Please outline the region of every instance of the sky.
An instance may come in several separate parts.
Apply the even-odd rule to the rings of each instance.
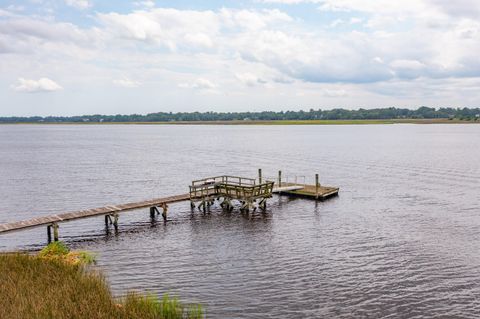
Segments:
[[[0,0],[0,116],[108,114],[143,114],[155,112],[295,110],[346,108],[402,107],[415,108],[423,105],[434,107],[478,107],[480,95],[480,2],[476,0],[289,0],[212,1],[184,0],[169,1],[75,0]]]

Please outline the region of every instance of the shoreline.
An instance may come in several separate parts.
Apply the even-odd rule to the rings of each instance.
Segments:
[[[403,124],[480,124],[480,121],[452,119],[443,118],[441,119],[383,119],[361,120],[241,120],[219,121],[179,121],[141,122],[10,122],[0,123],[0,125],[265,125],[263,126],[272,125],[370,125]]]

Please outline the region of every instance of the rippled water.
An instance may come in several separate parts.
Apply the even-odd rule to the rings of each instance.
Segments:
[[[121,214],[119,234],[106,235],[103,218],[99,217],[61,224],[60,236],[74,247],[98,252],[99,267],[104,270],[115,293],[119,295],[130,289],[177,294],[186,302],[200,302],[206,307],[209,318],[440,318],[471,318],[480,316],[480,125],[274,126],[162,126],[158,125],[66,126],[0,126],[0,223],[53,213],[146,199],[185,192],[191,179],[220,174],[255,176],[258,168],[263,168],[264,175],[275,175],[280,168],[286,175],[320,175],[322,184],[342,187],[340,196],[325,202],[277,197],[270,200],[267,213],[243,214],[215,209],[209,214],[191,213],[188,202],[171,205],[168,223],[150,221],[148,209]],[[46,243],[46,230],[42,227],[0,236],[0,250],[35,249]]]

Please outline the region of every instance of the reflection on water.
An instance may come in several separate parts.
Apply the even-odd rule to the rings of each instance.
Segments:
[[[264,175],[274,176],[279,168],[287,175],[320,175],[322,184],[342,187],[340,196],[323,203],[275,196],[271,199],[266,213],[242,214],[236,211],[227,213],[216,207],[209,213],[191,212],[188,202],[171,205],[168,224],[150,220],[148,209],[121,214],[119,234],[106,233],[103,218],[98,217],[61,224],[60,236],[74,247],[95,251],[115,293],[121,294],[130,289],[179,294],[183,300],[200,302],[206,306],[210,318],[258,318],[341,317],[425,318],[429,317],[470,318],[480,316],[480,257],[478,253],[480,246],[480,164],[480,125],[284,126],[52,126],[0,126],[0,223],[47,214],[146,199],[185,192],[191,179],[220,174],[255,176],[257,168],[263,168]],[[39,228],[0,236],[0,250],[34,249],[46,243],[46,229]]]

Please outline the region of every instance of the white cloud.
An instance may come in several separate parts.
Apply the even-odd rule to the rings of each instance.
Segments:
[[[218,87],[217,86],[217,85],[211,81],[207,79],[203,78],[199,78],[192,82],[180,83],[178,86],[181,88],[195,89],[204,90],[212,90]]]
[[[27,79],[23,78],[19,78],[16,83],[12,87],[15,91],[32,93],[39,92],[49,92],[61,90],[63,89],[61,86],[52,80],[44,77],[37,80]]]
[[[458,0],[454,1],[446,0],[429,0],[428,2],[434,5],[447,14],[451,16],[456,16],[473,18],[477,18],[480,14],[480,8],[479,4],[477,0]]]
[[[128,88],[135,88],[140,86],[142,84],[138,81],[137,81],[130,79],[126,77],[122,77],[124,78],[113,80],[113,83],[118,86]]]
[[[286,4],[290,5],[304,3],[320,3],[324,0],[262,0],[262,2],[267,3]]]
[[[263,84],[267,83],[267,81],[263,79],[252,73],[242,73],[238,74],[235,74],[235,76],[239,81],[248,86],[254,86],[259,84]]]
[[[223,34],[229,32],[236,34],[243,32],[256,31],[278,23],[284,23],[292,20],[288,15],[278,10],[264,10],[260,11],[246,10],[221,9],[216,12],[208,10],[204,11],[183,10],[160,8],[155,8],[148,10],[136,11],[129,14],[110,13],[97,15],[98,19],[103,25],[105,30],[109,35],[119,39],[133,40],[152,45],[157,45],[176,52],[180,50],[194,51],[211,50],[219,47],[223,38]]]
[[[105,27],[105,31],[110,35],[117,38],[134,40],[165,47],[172,51],[174,51],[180,48],[186,49],[191,48],[208,48],[212,46],[211,36],[218,33],[218,17],[212,11],[182,11],[174,9],[166,9],[160,8],[147,11],[138,11],[125,15],[116,13],[98,14],[98,19]]]
[[[151,8],[155,7],[155,1],[151,0],[147,0],[145,1],[135,1],[132,3],[136,6],[140,7]]]
[[[74,7],[78,9],[83,10],[88,8],[92,6],[92,3],[88,0],[65,0],[65,3],[69,6]]]
[[[323,96],[328,97],[332,97],[336,98],[341,97],[345,97],[348,95],[346,90],[342,89],[323,89],[320,91]]]

